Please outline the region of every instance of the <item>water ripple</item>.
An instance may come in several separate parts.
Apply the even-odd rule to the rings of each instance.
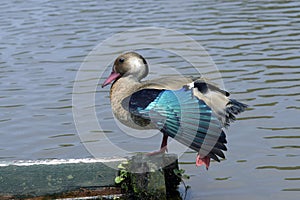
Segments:
[[[169,28],[185,33],[203,45],[211,56],[221,73],[226,89],[231,92],[231,96],[246,103],[250,106],[227,131],[230,150],[226,161],[222,161],[220,165],[213,163],[211,169],[206,173],[199,173],[199,169],[194,167],[194,153],[187,153],[188,158],[181,158],[183,168],[189,168],[188,173],[196,175],[191,180],[194,199],[263,199],[281,197],[293,199],[295,191],[299,191],[299,176],[289,172],[295,172],[299,169],[299,139],[300,65],[299,47],[300,35],[300,1],[196,1],[192,0],[182,1],[104,1],[76,0],[57,1],[45,0],[41,1],[5,1],[0,4],[0,51],[0,127],[0,160],[88,157],[88,153],[79,138],[75,136],[76,130],[72,114],[72,89],[76,73],[86,55],[97,45],[114,34],[132,28],[154,26]],[[154,49],[141,51],[150,63],[151,77],[158,75],[155,66],[163,66],[164,76],[171,76],[170,66],[186,75],[195,75],[190,65],[171,53]],[[96,94],[96,107],[98,119],[112,125],[114,119],[109,108],[108,89],[98,87]],[[104,130],[115,139],[114,143],[131,147],[134,139],[121,137],[118,127],[108,126]],[[151,149],[156,149],[159,142],[154,139],[136,144],[142,151],[147,145]],[[126,45],[129,51],[133,43],[118,43],[115,47]],[[134,44],[147,44],[147,40],[135,42]],[[186,41],[176,41],[178,45]],[[87,93],[94,93],[94,91],[81,91]],[[290,167],[285,163],[294,163]],[[91,80],[80,80],[88,83]],[[84,142],[93,143],[97,140]],[[215,71],[206,74],[213,75]]]
[[[256,169],[269,169],[284,170],[300,170],[300,166],[288,166],[284,167],[274,166],[258,166],[260,167],[256,167]]]

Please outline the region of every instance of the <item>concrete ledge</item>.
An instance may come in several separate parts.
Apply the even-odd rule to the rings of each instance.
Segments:
[[[180,178],[175,175],[173,170],[178,168],[177,154],[163,154],[152,156],[148,156],[144,154],[138,154],[126,159],[122,158],[116,159],[80,159],[58,160],[26,161],[0,162],[0,199],[21,199],[28,198],[36,200],[39,199],[63,199],[67,198],[74,199],[78,198],[83,199],[109,199],[104,195],[118,195],[125,199],[131,198],[140,199],[147,197],[147,199],[166,199],[176,192],[177,187],[180,182]],[[128,190],[124,190],[114,182],[120,172],[118,168],[125,163],[127,163],[125,185]]]
[[[126,159],[107,159],[103,160],[99,159],[71,159],[69,160],[55,160],[33,161],[0,162],[0,196],[12,196],[29,197],[42,196],[66,192],[79,188],[90,187],[100,187],[114,185],[114,179],[117,172],[116,168],[119,163]],[[108,167],[108,165],[113,167],[115,168]]]

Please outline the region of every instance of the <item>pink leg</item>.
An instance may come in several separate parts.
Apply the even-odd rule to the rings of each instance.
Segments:
[[[160,154],[167,152],[168,152],[167,145],[168,135],[164,134],[163,133],[163,137],[160,150],[158,151],[153,152],[145,154],[150,156]]]
[[[207,170],[208,170],[210,163],[210,157],[206,156],[203,158],[201,158],[199,154],[198,154],[196,158],[196,166],[198,166],[205,165]]]

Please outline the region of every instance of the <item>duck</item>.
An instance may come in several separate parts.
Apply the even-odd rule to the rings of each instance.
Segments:
[[[193,77],[175,76],[147,80],[143,80],[149,74],[149,67],[145,58],[136,52],[125,52],[117,57],[113,64],[111,73],[103,83],[102,88],[110,84],[110,101],[113,114],[124,125],[132,128],[141,130],[150,129],[157,129],[163,134],[160,150],[152,154],[168,152],[167,145],[169,137],[197,152],[196,161],[196,166],[204,165],[208,170],[211,159],[220,162],[220,159],[225,159],[224,151],[227,151],[227,142],[225,130],[231,122],[236,121],[236,115],[244,111],[249,106],[230,97],[230,93],[220,88],[214,83],[203,77]]]

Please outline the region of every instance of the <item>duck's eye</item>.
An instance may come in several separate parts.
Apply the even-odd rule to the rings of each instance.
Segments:
[[[119,58],[119,62],[122,63],[123,63],[125,59],[123,58]]]

